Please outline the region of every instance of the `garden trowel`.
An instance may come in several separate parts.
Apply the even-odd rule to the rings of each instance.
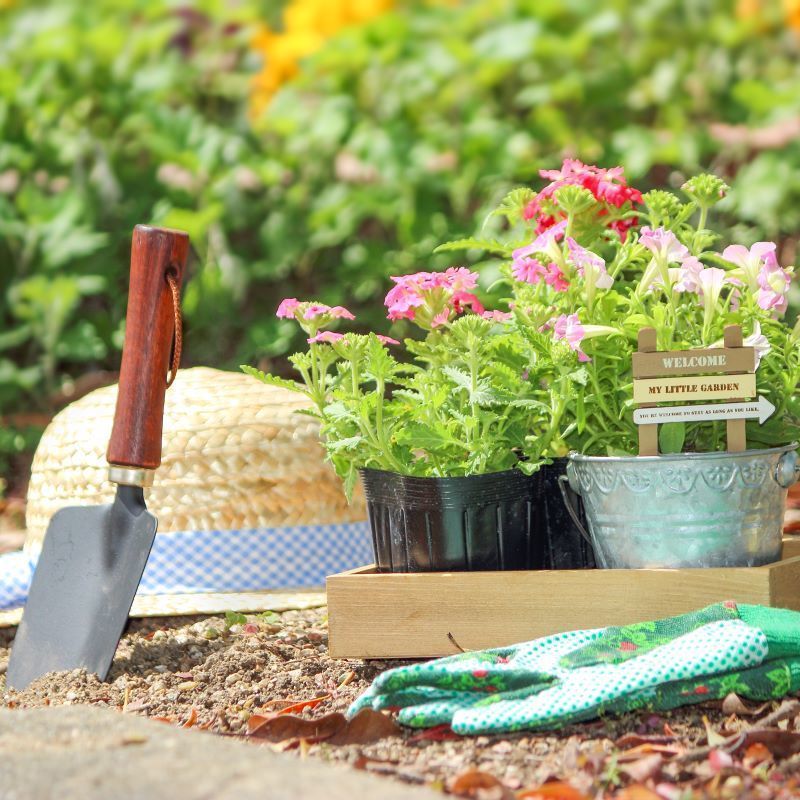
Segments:
[[[171,354],[173,378],[180,351],[180,319],[179,292],[189,245],[188,235],[183,232],[138,225],[134,228],[125,338],[114,422],[107,454],[110,480],[118,485],[114,502],[106,506],[62,508],[49,523],[7,669],[7,686],[19,690],[47,672],[84,668],[105,680],[119,641],[156,534],[157,520],[146,508],[143,488],[151,484],[153,473],[160,463],[164,400]]]

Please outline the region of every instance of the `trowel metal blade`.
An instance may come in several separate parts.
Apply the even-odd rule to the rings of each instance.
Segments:
[[[112,505],[66,508],[54,514],[47,531],[20,625],[12,649],[7,671],[7,686],[19,690],[47,672],[83,668],[105,679],[114,656],[155,537],[158,520],[146,510],[142,488],[120,485]]]

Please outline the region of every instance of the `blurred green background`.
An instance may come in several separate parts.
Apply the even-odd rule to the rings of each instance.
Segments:
[[[488,210],[512,185],[537,184],[539,168],[555,168],[566,154],[606,166],[621,163],[636,186],[678,185],[693,171],[710,167],[734,187],[724,205],[730,237],[746,243],[765,238],[778,240],[783,264],[794,263],[800,222],[800,0],[423,0],[151,1],[55,0],[46,3],[0,0],[0,476],[24,476],[25,459],[47,418],[70,399],[114,378],[122,337],[131,229],[140,221],[188,230],[195,246],[185,296],[186,364],[235,368],[245,362],[282,370],[281,359],[296,343],[293,326],[274,319],[274,309],[285,295],[351,307],[363,328],[387,329],[382,303],[389,275],[450,265],[452,257],[431,254],[438,242],[479,231]]]

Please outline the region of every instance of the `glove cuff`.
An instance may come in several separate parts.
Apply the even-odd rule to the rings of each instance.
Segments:
[[[765,634],[768,645],[768,659],[800,656],[800,613],[792,610],[755,605],[738,604],[738,610],[741,620],[751,627],[759,628]]]

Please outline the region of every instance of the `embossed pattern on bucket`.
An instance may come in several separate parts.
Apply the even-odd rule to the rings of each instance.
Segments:
[[[779,560],[787,487],[797,480],[797,444],[785,447],[739,453],[682,454],[673,456],[604,458],[572,454],[568,468],[570,484],[583,498],[598,565],[604,568],[675,568],[759,566]]]

